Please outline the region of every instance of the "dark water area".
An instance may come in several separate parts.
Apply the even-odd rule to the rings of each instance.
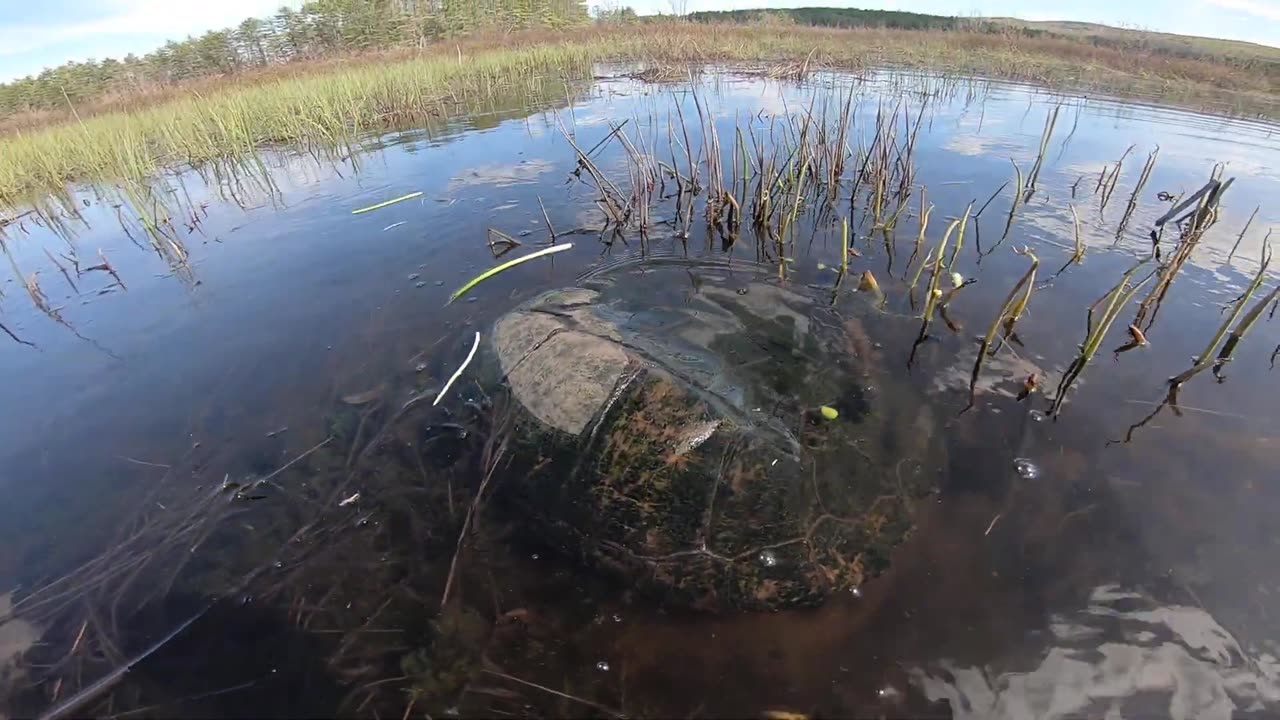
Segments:
[[[132,210],[103,189],[78,188],[58,230],[31,217],[2,229],[12,274],[0,281],[0,322],[27,346],[0,334],[0,699],[0,715],[36,715],[106,678],[71,714],[154,716],[761,716],[772,711],[818,716],[1005,718],[1268,717],[1280,712],[1280,593],[1275,372],[1280,329],[1265,309],[1217,376],[1206,370],[1182,385],[1177,405],[1128,433],[1165,400],[1169,379],[1192,366],[1256,274],[1263,240],[1280,217],[1280,142],[1269,125],[992,82],[894,74],[819,74],[800,84],[728,72],[698,77],[696,91],[719,136],[726,179],[735,163],[737,129],[764,148],[795,141],[804,111],[833,124],[851,90],[850,162],[830,211],[806,197],[783,255],[744,225],[732,244],[706,226],[700,194],[685,236],[671,174],[649,206],[651,227],[612,232],[562,127],[586,151],[620,124],[639,151],[688,176],[685,143],[696,157],[707,141],[689,84],[649,85],[605,70],[555,109],[521,107],[372,139],[342,162],[267,152],[274,188],[229,188],[191,171],[164,180],[179,253],[155,251]],[[893,549],[887,570],[805,606],[762,610],[689,608],[624,573],[608,572],[514,514],[501,485],[525,471],[503,455],[490,335],[500,317],[549,289],[606,286],[661,313],[696,313],[718,292],[750,300],[784,288],[852,338],[847,357],[866,378],[857,396],[930,451],[875,459],[929,465],[936,490],[914,505],[913,532]],[[1054,419],[1049,401],[1086,335],[1086,310],[1150,252],[1153,222],[1209,179],[1217,162],[1234,184],[1147,327],[1147,346],[1113,355],[1154,279],[1126,306]],[[858,160],[874,143],[877,113],[894,119],[899,148],[917,122],[911,196],[891,233],[875,228],[865,185],[850,206]],[[1008,182],[975,221],[940,287],[973,278],[938,319],[917,347],[928,268],[911,298],[911,279],[950,222]],[[974,408],[964,413],[978,344],[1028,265],[1024,246],[1042,261],[1017,337],[984,361]],[[522,242],[503,261],[544,247],[549,223],[572,249],[502,272],[450,305],[450,293],[497,262],[486,241],[490,227]],[[1033,194],[1010,218],[1016,164],[1028,174],[1053,108],[1060,108]],[[613,138],[592,157],[601,172],[628,193],[635,178],[623,143]],[[820,395],[813,371],[788,387],[798,408],[852,401]],[[430,404],[479,334],[481,356],[436,407]],[[851,225],[850,275],[837,285],[843,217]],[[1147,155],[1160,149],[1125,226],[1118,230]],[[1125,157],[1105,209],[1098,175]],[[1276,288],[1280,274],[1269,268],[1245,309]],[[933,209],[923,245],[916,251],[922,194]],[[351,211],[414,192],[423,196],[356,216]],[[1084,261],[1070,266],[1074,237],[1072,207],[1078,216]],[[43,311],[23,283],[34,274],[48,305]],[[1171,224],[1160,241],[1166,261],[1179,239]],[[855,288],[870,270],[885,298]],[[498,487],[465,518],[488,478]],[[1019,401],[1027,376],[1038,376],[1038,390]]]

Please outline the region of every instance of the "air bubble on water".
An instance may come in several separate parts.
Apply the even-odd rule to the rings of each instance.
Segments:
[[[1035,422],[1044,422],[1045,416],[1042,412],[1035,410],[1031,410],[1029,414],[1032,421]]]
[[[779,561],[777,556],[771,549],[761,550],[758,556],[759,562],[766,567],[773,567],[777,566]]]
[[[608,662],[602,660],[596,663],[596,669],[602,672],[607,672],[610,670],[610,666]]]
[[[531,559],[536,560],[540,559],[539,558],[539,554],[535,553],[531,555]]]
[[[1024,479],[1033,480],[1038,478],[1041,474],[1041,469],[1036,463],[1029,459],[1025,458],[1018,458],[1013,461],[1014,468],[1018,475]]]

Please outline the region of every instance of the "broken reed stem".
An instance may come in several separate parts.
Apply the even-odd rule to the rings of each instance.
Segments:
[[[550,242],[554,243],[556,239],[557,235],[549,217],[540,195],[537,198],[549,234]]]
[[[1010,161],[1015,170],[1016,178],[1015,190],[1012,203],[1008,213],[1006,224],[1000,241],[1007,239],[1017,210],[1019,206],[1024,190],[1022,171],[1015,161],[1011,157]]]
[[[1211,224],[1211,218],[1223,193],[1230,186],[1230,181],[1224,183],[1211,178],[1208,183],[1193,195],[1177,205],[1156,221],[1156,227],[1161,228],[1183,210],[1195,203],[1195,208],[1174,223],[1180,223],[1190,218],[1190,223],[1182,227],[1181,239],[1168,263],[1157,268],[1158,279],[1148,296],[1143,300],[1135,317],[1134,324],[1149,332],[1154,323],[1164,299],[1177,276],[1190,257]],[[1265,237],[1263,241],[1265,248],[1267,241]]]
[[[1241,230],[1233,246],[1228,255],[1227,262],[1230,263],[1250,226],[1260,209],[1260,206],[1256,206]]]
[[[1060,103],[1047,114],[1038,154],[1029,175],[1024,202],[1029,201],[1034,193],[1039,174],[1041,170],[1046,152],[1061,108]]]
[[[1123,162],[1136,145],[1130,145],[1125,151],[1116,163],[1114,171],[1111,174],[1103,190],[1103,195],[1100,207],[1100,212],[1105,209],[1115,188],[1121,173]]]
[[[689,180],[693,194],[697,195],[698,189],[697,164],[693,156],[690,139],[680,103],[673,94],[673,101],[675,104],[678,117],[680,121],[681,129],[684,139],[684,148],[689,169]]]
[[[588,172],[596,186],[601,198],[604,208],[612,221],[620,225],[627,219],[621,208],[623,195],[616,185],[607,179],[576,143],[557,115],[557,122],[563,136],[578,156],[580,167]]]
[[[1082,238],[1078,214],[1073,205],[1068,204],[1073,220],[1073,237],[1074,243],[1072,256],[1068,260],[1047,282],[1051,282],[1059,276],[1068,268],[1072,265],[1078,265],[1082,263],[1085,253],[1085,249]]]
[[[995,190],[989,198],[980,208],[974,217],[979,219],[981,215],[990,204],[1008,185],[1010,181],[1005,181]]]
[[[1117,228],[1116,239],[1120,239],[1137,206],[1139,196],[1149,179],[1160,149],[1157,145],[1147,159],[1127,203],[1125,211]]]
[[[847,216],[842,219],[842,239],[841,262],[841,273],[842,277],[848,272],[848,261],[850,245],[849,223]]]
[[[976,385],[986,358],[1000,328],[1006,325],[1006,337],[1012,335],[1013,326],[1025,310],[1029,302],[1034,286],[1034,282],[1039,263],[1038,257],[1025,247],[1022,251],[1014,251],[1030,258],[1031,264],[1020,280],[1013,286],[1003,302],[987,333],[981,341],[970,379],[968,404],[959,414],[964,414],[976,404]],[[1022,293],[1021,301],[1018,294]]]
[[[1085,250],[1081,234],[1079,217],[1073,205],[1068,205],[1073,218],[1073,227],[1074,249],[1072,260],[1073,264],[1079,264],[1083,261]]]

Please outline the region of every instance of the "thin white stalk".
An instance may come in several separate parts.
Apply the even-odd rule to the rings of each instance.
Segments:
[[[450,378],[435,399],[432,406],[438,405],[441,400],[455,382],[462,374],[472,361],[478,349],[480,342],[480,333],[476,332],[473,346],[462,364]]]

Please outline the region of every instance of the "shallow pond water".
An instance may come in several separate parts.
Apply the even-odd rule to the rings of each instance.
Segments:
[[[696,78],[697,99],[719,135],[726,178],[740,156],[739,127],[755,149],[794,145],[805,125],[831,127],[851,97],[850,160],[831,206],[805,196],[782,252],[744,226],[733,242],[705,225],[703,192],[685,222],[673,178],[708,142],[689,84],[647,85],[610,68],[555,108],[513,108],[372,139],[343,162],[270,154],[273,188],[234,187],[189,171],[166,180],[173,244],[156,250],[131,209],[106,192],[81,187],[52,225],[31,215],[2,229],[13,274],[0,282],[0,369],[0,590],[0,692],[15,715],[41,711],[144,653],[146,658],[78,709],[96,714],[593,715],[739,716],[781,711],[815,715],[1002,717],[1263,717],[1280,709],[1280,572],[1274,569],[1278,414],[1272,370],[1280,329],[1265,312],[1218,374],[1203,371],[1182,386],[1177,405],[1129,433],[1166,398],[1167,380],[1191,366],[1257,272],[1261,242],[1280,215],[1266,203],[1280,188],[1280,142],[1266,125],[990,82],[895,74],[819,74],[800,84],[727,71]],[[809,607],[757,612],[691,610],[592,566],[483,503],[464,533],[464,518],[496,452],[487,421],[493,390],[468,373],[436,409],[426,404],[499,317],[546,290],[601,281],[643,289],[658,316],[715,287],[775,286],[781,281],[854,328],[851,351],[896,390],[861,389],[946,450],[935,492],[915,507],[915,529],[883,573]],[[1217,162],[1234,184],[1145,330],[1147,345],[1115,355],[1145,291],[1126,306],[1054,420],[1048,401],[1086,336],[1086,310],[1152,251],[1153,222],[1209,179]],[[628,140],[666,165],[647,231],[606,232],[597,194],[565,134],[588,153],[623,121]],[[909,198],[890,233],[873,227],[866,184],[858,187],[851,222],[850,276],[837,285],[842,226],[862,154],[875,148],[877,114],[894,126],[892,163],[914,167]],[[1009,180],[970,227],[949,271],[977,282],[956,293],[923,342],[909,285],[951,220],[979,207]],[[1041,259],[1035,290],[1011,341],[986,360],[968,413],[970,375],[982,336],[1028,265],[1023,246]],[[449,294],[494,263],[489,227],[521,242],[504,260],[544,245],[548,222],[573,249],[502,273],[450,305]],[[591,155],[601,174],[629,193],[636,171],[616,138]],[[1016,165],[1029,174],[1053,109],[1060,107],[1031,196],[1011,213]],[[934,207],[923,245],[916,250],[922,196]],[[361,215],[350,211],[413,192],[423,196]],[[1247,307],[1275,288],[1278,274],[1268,269]],[[853,281],[868,270],[877,278],[883,300]],[[1120,175],[1104,207],[1107,173],[1123,155]],[[1149,180],[1134,194],[1145,159],[1159,147]],[[1179,240],[1171,224],[1160,240],[1165,261]],[[1076,210],[1084,260],[1071,265]],[[767,548],[757,558],[770,568],[787,557]],[[1039,389],[1019,401],[1029,374]]]

